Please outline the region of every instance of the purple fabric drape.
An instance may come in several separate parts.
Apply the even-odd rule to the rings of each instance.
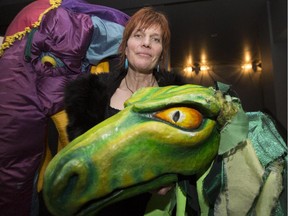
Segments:
[[[93,31],[93,26],[89,16],[84,14],[73,14],[63,9],[52,10],[44,19],[39,31],[34,34],[32,46],[32,61],[27,63],[24,59],[24,49],[26,45],[26,38],[20,41],[15,42],[13,46],[6,51],[0,60],[0,174],[0,207],[1,215],[29,215],[32,197],[33,181],[36,172],[40,165],[44,148],[46,132],[46,126],[48,117],[63,109],[63,90],[65,85],[69,80],[74,79],[81,73],[81,65],[91,38]],[[68,66],[52,68],[41,63],[41,52],[49,52],[60,58]]]
[[[0,215],[29,215],[31,204],[33,184],[33,180],[36,171],[39,166],[41,160],[43,149],[43,145],[45,138],[45,130],[46,126],[45,115],[40,111],[44,109],[39,101],[37,93],[37,89],[35,83],[37,76],[31,64],[27,64],[24,60],[23,51],[26,40],[16,41],[14,47],[7,50],[4,55],[0,60],[0,139]]]
[[[34,34],[31,45],[30,61],[25,61],[24,51],[27,43],[28,34],[21,40],[16,41],[9,49],[5,50],[4,54],[0,59],[0,216],[27,216],[31,214],[33,182],[43,156],[46,133],[47,121],[50,116],[63,109],[63,101],[64,87],[66,83],[83,73],[85,61],[85,56],[93,34],[93,25],[89,13],[97,13],[106,18],[123,24],[127,18],[124,14],[115,10],[102,7],[85,7],[92,10],[88,13],[74,10],[70,10],[80,5],[83,9],[86,3],[74,1],[65,1],[65,7],[60,7],[49,12],[43,17],[40,27]],[[48,54],[63,62],[55,67],[41,62],[42,56]]]
[[[130,17],[126,14],[116,9],[104,6],[92,4],[90,4],[82,0],[62,0],[62,2],[61,6],[72,10],[76,12],[85,13],[85,14],[94,15],[102,19],[117,23],[124,26],[129,18]]]

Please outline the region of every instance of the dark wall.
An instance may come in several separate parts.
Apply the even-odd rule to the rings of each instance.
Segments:
[[[233,89],[237,92],[242,102],[243,107],[245,111],[263,111],[271,115],[276,121],[282,136],[286,139],[287,135],[287,19],[287,13],[286,9],[287,4],[286,0],[274,0],[272,1],[267,1],[266,7],[263,8],[261,19],[262,21],[257,32],[259,32],[258,39],[259,40],[262,65],[262,70],[255,72],[251,71],[246,73],[241,70],[241,65],[215,65],[210,71],[205,73],[200,71],[198,75],[193,74],[193,75],[187,78],[188,82],[207,86],[212,85],[215,80],[223,82],[232,85]]]
[[[263,67],[262,83],[263,97],[264,101],[263,108],[268,110],[287,131],[287,10],[287,0],[274,0],[272,1],[267,1],[266,16],[263,16],[263,24],[261,33],[263,35],[261,43],[262,44],[261,48]]]

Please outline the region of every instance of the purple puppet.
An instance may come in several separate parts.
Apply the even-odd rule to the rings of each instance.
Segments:
[[[33,193],[44,152],[47,133],[47,122],[50,117],[63,109],[63,91],[65,84],[82,74],[89,73],[91,66],[96,65],[102,60],[117,54],[124,26],[129,17],[125,14],[112,8],[90,4],[80,0],[49,0],[41,0],[32,3],[22,10],[10,25],[0,51],[0,164],[0,215],[10,216],[31,215],[33,210]],[[23,16],[28,17],[24,21]],[[31,14],[31,20],[28,19]]]

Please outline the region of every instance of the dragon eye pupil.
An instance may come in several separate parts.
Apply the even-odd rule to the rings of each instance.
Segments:
[[[180,112],[178,111],[176,111],[173,115],[172,119],[173,119],[174,122],[177,122],[179,120],[180,116]]]

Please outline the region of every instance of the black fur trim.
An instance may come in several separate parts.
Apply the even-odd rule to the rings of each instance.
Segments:
[[[109,101],[108,93],[107,88],[107,83],[108,75],[104,74],[96,75],[90,74],[88,75],[84,75],[71,82],[66,86],[64,99],[66,112],[68,116],[67,134],[70,141],[82,134],[97,124],[104,120],[104,115],[106,106]]]

